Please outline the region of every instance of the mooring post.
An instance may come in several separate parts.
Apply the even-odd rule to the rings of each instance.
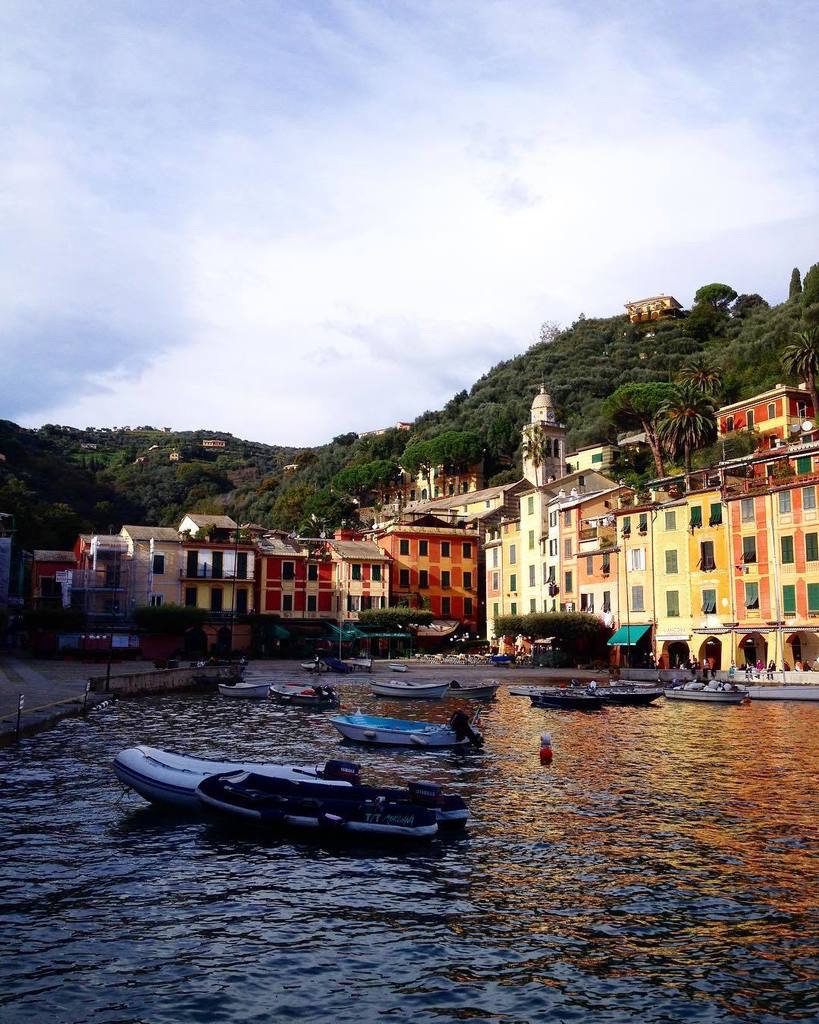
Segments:
[[[19,739],[21,732],[21,718],[26,696],[21,692],[18,697],[17,719],[16,726],[16,739]]]

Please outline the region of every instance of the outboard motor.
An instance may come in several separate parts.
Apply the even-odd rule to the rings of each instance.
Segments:
[[[442,806],[444,799],[441,786],[435,783],[427,782],[410,782],[407,787],[411,802],[428,807],[437,807]]]
[[[361,767],[358,763],[339,760],[330,760],[325,763],[322,771],[320,773],[322,778],[333,781],[347,781],[355,785],[360,784],[360,777]]]
[[[473,746],[479,748],[483,746],[483,737],[473,729],[465,712],[459,709],[454,712],[450,719],[449,725],[455,734],[457,740],[460,742],[467,738]]]

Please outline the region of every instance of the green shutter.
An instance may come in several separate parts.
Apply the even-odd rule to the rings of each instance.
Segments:
[[[702,526],[702,506],[692,506],[691,511],[690,526],[693,528]]]
[[[796,606],[795,585],[783,585],[783,608],[784,614],[795,614],[796,610]]]
[[[675,550],[669,550],[665,552],[665,568],[667,574],[676,574],[678,571],[678,552]]]
[[[667,613],[668,617],[679,617],[679,591],[668,591],[666,595],[667,599]]]
[[[716,590],[704,590],[702,593],[702,611],[706,614],[716,614]]]
[[[603,453],[596,453],[592,455],[591,460],[592,463],[602,463],[603,459]]]
[[[807,584],[808,608],[808,612],[819,612],[819,583]]]
[[[805,536],[805,541],[806,561],[819,561],[819,534],[815,533],[807,533]]]
[[[781,539],[781,560],[783,564],[794,564],[794,540],[792,536],[783,536]]]
[[[804,474],[812,472],[812,458],[808,456],[806,457],[801,457],[796,459],[796,470],[798,474]]]
[[[722,524],[722,507],[721,503],[712,503],[710,507],[709,525],[714,526]]]

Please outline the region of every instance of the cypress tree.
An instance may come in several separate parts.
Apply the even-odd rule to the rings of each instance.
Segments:
[[[802,293],[802,285],[800,272],[798,267],[795,267],[792,272],[790,281],[789,292],[789,299],[792,299]]]

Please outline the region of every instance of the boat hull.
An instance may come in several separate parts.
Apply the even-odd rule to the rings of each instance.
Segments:
[[[244,770],[280,778],[303,779],[319,779],[318,769],[312,767],[198,758],[138,745],[120,752],[114,759],[113,767],[116,778],[151,803],[166,804],[196,810],[200,805],[195,793],[196,787],[205,777],[220,773]],[[341,780],[322,780],[325,785],[350,786],[349,782]]]
[[[220,695],[235,699],[264,699],[268,697],[270,688],[269,683],[262,683],[258,684],[248,683],[224,684],[219,683],[218,688]]]
[[[337,835],[367,836],[382,839],[429,839],[437,833],[438,825],[435,810],[410,803],[394,801],[385,796],[369,798],[359,793],[345,793],[346,799],[338,798],[320,787],[308,786],[245,772],[214,775],[202,781],[196,789],[199,800],[207,807],[232,817],[269,827],[291,827],[318,830]]]
[[[681,689],[667,689],[663,691],[666,699],[671,700],[701,702],[728,705],[735,705],[740,704],[748,698],[748,691],[743,690],[731,691],[687,690]]]
[[[323,709],[339,707],[340,699],[334,690],[328,693],[326,688],[322,688],[322,693],[317,693],[312,687],[277,685],[270,686],[270,696],[279,703]]]
[[[392,682],[372,682],[369,687],[374,695],[398,698],[434,699],[441,698],[449,689],[449,683],[435,684],[416,683],[409,681],[396,681]]]
[[[344,738],[360,743],[374,745],[397,746],[422,749],[427,748],[464,747],[469,745],[469,740],[465,738],[459,740],[453,730],[447,726],[421,722],[410,722],[402,720],[377,718],[373,716],[338,716],[329,720]]]
[[[493,699],[496,695],[500,685],[499,683],[475,684],[453,684],[452,682],[449,686],[449,693],[453,696],[461,696],[476,699]]]
[[[582,692],[577,694],[565,693],[549,693],[532,694],[531,699],[532,706],[544,708],[549,708],[592,711],[601,709],[603,705],[603,700],[600,696],[586,694]]]
[[[601,688],[596,693],[602,698],[604,703],[619,706],[628,706],[643,707],[648,706],[664,695],[663,689],[645,690],[620,690]]]

